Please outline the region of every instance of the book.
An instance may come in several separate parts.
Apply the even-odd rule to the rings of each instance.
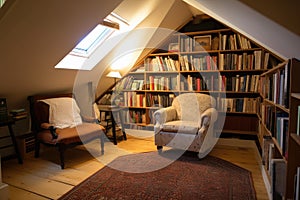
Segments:
[[[297,169],[294,180],[295,181],[294,188],[294,198],[295,200],[300,198],[300,167],[297,167]]]
[[[272,159],[271,162],[270,171],[271,169],[271,190],[272,196],[274,200],[279,199],[277,200],[282,199],[285,193],[285,187],[286,183],[285,179],[286,169],[286,163],[284,159]]]
[[[269,148],[270,144],[274,143],[273,142],[272,137],[267,135],[266,135],[264,136],[263,137],[263,141],[262,156],[262,164],[266,166],[266,169],[268,169],[269,159]]]
[[[298,107],[297,123],[297,130],[296,131],[297,135],[300,135],[300,104]]]

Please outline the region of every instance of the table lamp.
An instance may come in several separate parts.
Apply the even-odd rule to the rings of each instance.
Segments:
[[[116,80],[117,78],[121,78],[121,74],[117,71],[111,71],[105,76],[108,77],[114,78],[114,84],[116,84]]]

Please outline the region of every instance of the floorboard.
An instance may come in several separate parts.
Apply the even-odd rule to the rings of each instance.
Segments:
[[[15,159],[4,161],[2,163],[2,174],[3,182],[9,184],[9,196],[11,200],[28,199],[32,200],[56,199],[73,188],[76,185],[80,183],[114,159],[121,155],[142,152],[157,151],[153,141],[153,137],[143,138],[138,138],[128,135],[127,141],[119,141],[117,147],[108,141],[105,144],[105,154],[101,155],[99,147],[99,142],[90,143],[87,147],[89,151],[83,145],[74,149],[67,150],[65,155],[66,159],[65,163],[66,167],[63,171],[60,168],[58,154],[56,149],[42,146],[39,158],[34,158],[33,152],[25,154],[24,164],[19,165]],[[261,173],[260,166],[261,160],[254,141],[249,140],[229,139],[221,138],[218,142],[210,154],[228,161],[251,171],[258,200],[267,200],[268,197]]]

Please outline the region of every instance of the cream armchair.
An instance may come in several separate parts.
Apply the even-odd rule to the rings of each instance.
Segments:
[[[157,110],[153,115],[155,122],[154,130],[155,134],[155,144],[161,153],[163,145],[179,149],[198,152],[199,159],[206,156],[212,149],[218,138],[217,137],[214,131],[214,124],[217,119],[218,114],[215,108],[216,103],[214,98],[210,95],[198,93],[184,93],[186,94],[181,94],[174,99],[171,106]]]

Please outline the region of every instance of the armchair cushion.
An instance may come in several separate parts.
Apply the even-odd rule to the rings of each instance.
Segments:
[[[198,134],[199,127],[199,123],[192,121],[187,121],[175,120],[177,121],[172,121],[164,123],[163,126],[162,131],[169,132],[177,132],[181,133],[183,132],[187,134],[191,134],[195,135]]]
[[[37,139],[43,141],[48,144],[52,144],[54,145],[58,143],[70,144],[75,143],[81,142],[84,143],[90,141],[96,137],[94,136],[99,134],[99,125],[94,123],[83,123],[74,127],[69,127],[61,129],[62,128],[58,128],[57,127],[56,132],[58,136],[57,139],[53,139],[50,130],[47,129],[41,130],[37,136]]]

